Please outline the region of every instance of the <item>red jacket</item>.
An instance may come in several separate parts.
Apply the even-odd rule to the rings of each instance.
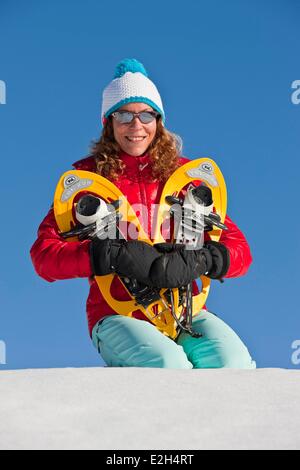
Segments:
[[[104,316],[110,314],[116,314],[105,301],[101,294],[93,275],[89,255],[89,248],[90,240],[79,242],[72,242],[64,241],[59,235],[52,207],[38,229],[38,237],[30,251],[33,264],[38,275],[49,282],[74,278],[89,278],[90,292],[87,301],[87,309],[88,323],[90,335],[95,324]],[[121,152],[120,157],[126,165],[125,173],[114,184],[120,189],[134,209],[145,231],[150,238],[152,221],[151,204],[158,204],[164,184],[157,181],[152,180],[147,155],[135,157]],[[247,272],[252,260],[250,249],[245,236],[227,215],[225,222],[229,230],[223,231],[220,240],[228,249],[230,253],[230,267],[225,277],[229,278],[242,276]],[[113,296],[119,300],[130,300],[128,293],[117,276],[115,276],[111,290]],[[94,157],[89,157],[72,164],[77,170],[96,171]],[[147,207],[149,216],[143,217],[135,204],[140,204]],[[141,311],[138,310],[132,314],[136,318],[148,321]],[[193,295],[199,294],[199,290],[195,280],[193,286]],[[180,158],[182,165],[190,161],[185,158]]]

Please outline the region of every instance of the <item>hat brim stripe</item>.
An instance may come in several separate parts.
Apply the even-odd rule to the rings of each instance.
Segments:
[[[122,106],[129,103],[138,102],[142,102],[147,104],[157,111],[162,117],[163,123],[165,123],[165,116],[163,111],[151,100],[147,98],[140,96],[133,96],[135,97],[126,98],[120,101],[108,110],[105,114],[105,118],[108,118],[111,114]]]

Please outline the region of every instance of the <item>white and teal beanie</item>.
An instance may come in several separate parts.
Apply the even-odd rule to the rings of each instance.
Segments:
[[[101,116],[103,125],[105,124],[106,120],[112,113],[125,104],[133,102],[143,102],[148,104],[162,116],[163,125],[165,122],[165,116],[160,95],[155,85],[148,77],[148,75],[142,63],[135,59],[123,59],[116,67],[114,78],[103,91],[102,109]]]

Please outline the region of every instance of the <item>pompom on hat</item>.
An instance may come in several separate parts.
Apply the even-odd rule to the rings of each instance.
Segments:
[[[105,124],[106,120],[112,113],[125,104],[133,102],[143,102],[149,105],[159,113],[162,117],[163,125],[165,122],[165,116],[160,95],[154,83],[149,78],[146,70],[142,63],[135,59],[123,59],[116,67],[114,78],[103,91],[102,108],[101,117],[103,126]]]

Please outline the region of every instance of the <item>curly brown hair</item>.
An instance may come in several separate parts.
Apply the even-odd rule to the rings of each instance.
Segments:
[[[182,147],[182,139],[178,135],[167,130],[164,126],[162,122],[161,116],[159,116],[157,122],[157,130],[154,138],[147,150],[151,164],[152,174],[153,180],[165,182],[180,165],[179,159],[181,155]],[[124,172],[125,168],[125,163],[118,157],[122,150],[114,137],[112,118],[110,115],[104,126],[100,140],[92,142],[90,156],[94,156],[98,174],[113,181],[119,178]]]

